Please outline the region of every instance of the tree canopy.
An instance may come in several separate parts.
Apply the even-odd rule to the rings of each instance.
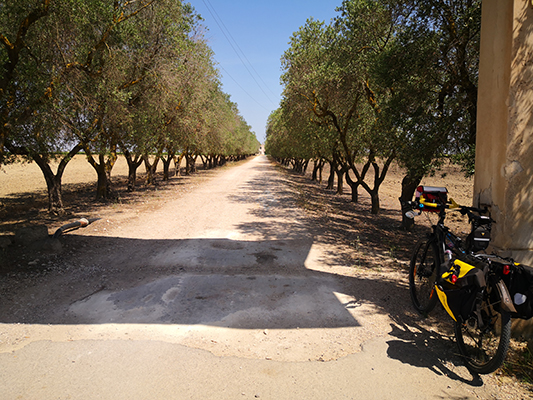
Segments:
[[[266,151],[281,159],[318,158],[327,160],[336,171],[340,180],[345,178],[352,189],[352,200],[357,202],[357,191],[360,186],[372,197],[372,213],[379,212],[379,188],[393,159],[407,170],[401,197],[409,200],[423,176],[435,168],[443,157],[450,157],[463,164],[466,173],[472,173],[474,155],[481,2],[473,0],[433,1],[409,0],[344,0],[337,9],[338,15],[328,24],[311,18],[294,34],[282,59],[283,100],[279,109],[272,114],[267,132]]]
[[[165,155],[167,161],[178,155],[222,157],[239,156],[255,153],[259,146],[257,139],[227,95],[222,90],[212,51],[204,39],[201,18],[189,4],[174,0],[107,1],[93,0],[23,0],[0,4],[0,165],[21,156],[34,161],[39,165],[47,181],[51,211],[61,210],[61,177],[70,157],[83,150],[98,176],[98,196],[105,198],[109,193],[109,176],[118,151],[122,151],[128,159],[133,176],[141,158],[149,165],[149,158],[155,154],[157,161]],[[53,172],[50,163],[54,159],[61,160],[58,169]]]

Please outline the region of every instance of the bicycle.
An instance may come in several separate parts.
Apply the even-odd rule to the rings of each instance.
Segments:
[[[442,270],[441,266],[446,263],[444,269],[449,269],[449,262],[453,254],[459,256],[486,248],[489,242],[492,219],[483,215],[488,210],[471,207],[460,206],[452,200],[448,205],[446,188],[438,187],[420,186],[416,202],[410,202],[411,207],[417,211],[438,212],[438,222],[432,226],[432,233],[425,239],[418,242],[414,249],[410,264],[409,278],[411,299],[416,309],[422,314],[427,314],[434,308],[438,301],[434,287],[437,277],[437,273]],[[450,205],[454,209],[458,209],[463,215],[467,215],[472,228],[470,234],[465,242],[446,227],[444,223],[446,216],[446,209],[450,209]],[[413,219],[416,215],[412,214],[407,216]],[[475,216],[474,212],[480,214]]]
[[[414,210],[435,212],[439,215],[437,224],[432,226],[432,233],[416,245],[410,264],[409,283],[411,298],[415,307],[421,314],[426,315],[434,308],[438,299],[453,320],[456,341],[460,353],[471,371],[482,374],[493,372],[503,363],[509,346],[511,333],[511,314],[517,313],[504,280],[506,276],[513,275],[515,265],[485,254],[477,254],[477,252],[486,249],[490,240],[490,230],[493,220],[485,215],[488,210],[471,207],[460,206],[452,200],[448,201],[446,188],[426,187],[422,186],[417,189],[417,199],[410,204]],[[471,231],[465,242],[445,226],[446,210],[457,210],[468,217],[471,225]],[[414,213],[408,217],[415,217]]]

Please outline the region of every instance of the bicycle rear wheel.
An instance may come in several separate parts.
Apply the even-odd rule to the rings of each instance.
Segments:
[[[480,317],[474,313],[465,321],[457,321],[455,324],[455,334],[458,348],[466,363],[468,368],[472,371],[481,374],[487,374],[493,372],[501,366],[506,356],[510,342],[511,330],[511,321],[510,314],[500,309],[496,311],[495,306],[499,305],[500,301],[497,289],[494,285],[489,285],[480,306]],[[480,321],[483,326],[480,326]]]
[[[437,246],[434,241],[427,239],[419,242],[416,246],[411,259],[409,275],[409,285],[411,298],[414,306],[421,314],[427,314],[434,308],[438,300],[437,294],[435,290],[435,283],[440,265],[440,259]]]

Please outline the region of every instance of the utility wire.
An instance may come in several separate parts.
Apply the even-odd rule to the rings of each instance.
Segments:
[[[271,110],[268,109],[260,103],[250,94],[228,73],[223,67],[219,65],[219,66],[225,73],[230,78],[236,83],[238,87],[263,109],[270,112]]]
[[[220,29],[228,42],[254,81],[265,96],[272,104],[276,104],[272,100],[263,89],[250,70],[233,44],[235,44],[242,54],[250,66],[262,82],[268,88],[260,76],[249,61],[246,56],[233,37],[214,8],[208,0],[203,0],[204,4]],[[233,41],[233,43],[228,36],[229,35]],[[235,79],[231,78],[235,81],[236,83]],[[258,101],[254,99],[256,102]]]
[[[257,72],[253,66],[253,65],[248,59],[245,54],[231,34],[232,33],[228,30],[223,21],[220,17],[216,11],[216,10],[211,4],[209,0],[204,0],[207,1],[213,10],[213,11],[228,34],[231,39],[247,62],[248,64],[255,73],[266,89],[275,97],[277,96],[271,91],[269,87],[264,81],[261,77],[261,75]],[[263,92],[268,99],[270,101],[274,104],[275,104],[267,95],[265,92]],[[258,86],[260,85],[256,82]],[[240,55],[237,53],[236,51],[237,55]],[[260,89],[262,90],[261,86]],[[241,61],[242,63],[242,58]]]

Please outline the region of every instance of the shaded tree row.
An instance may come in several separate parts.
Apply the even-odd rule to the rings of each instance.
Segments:
[[[357,201],[360,187],[369,194],[372,201],[372,213],[379,213],[379,189],[394,159],[406,170],[399,201],[410,200],[417,185],[426,174],[438,167],[440,160],[452,156],[465,167],[465,172],[473,173],[481,1],[471,0],[345,0],[337,9],[338,15],[328,24],[310,18],[291,38],[290,46],[282,58],[284,92],[280,108],[270,115],[267,131],[266,150],[271,155],[298,165],[313,161],[315,177],[325,162],[338,177],[337,192],[342,192],[344,181],[352,188],[352,201]]]
[[[147,182],[151,183],[159,162],[163,163],[166,180],[171,163],[185,157],[190,172],[198,155],[206,157],[210,166],[215,166],[225,159],[255,153],[259,146],[254,134],[240,115],[236,106],[222,90],[212,53],[202,34],[201,18],[190,5],[174,0],[105,1],[95,0],[23,0],[0,4],[0,164],[23,158],[37,162],[43,173],[48,187],[50,212],[62,212],[61,179],[66,166],[73,156],[83,151],[97,174],[97,198],[107,199],[111,194],[110,176],[119,151],[127,158],[129,169],[129,190],[135,190],[137,168],[144,163],[147,173]],[[59,161],[57,169],[53,170],[51,161]]]

